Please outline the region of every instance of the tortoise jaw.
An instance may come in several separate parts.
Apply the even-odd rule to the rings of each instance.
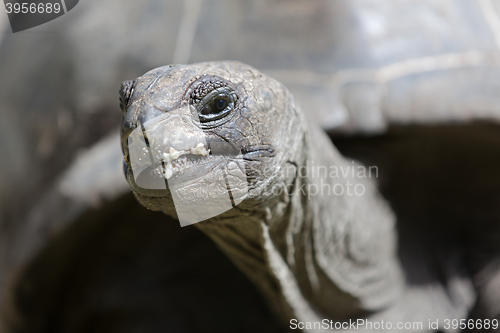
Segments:
[[[126,179],[130,186],[133,192],[142,196],[149,197],[167,197],[171,195],[166,182],[163,176],[163,173],[160,168],[154,168],[150,167],[145,170],[138,176],[134,175],[132,167],[130,164],[126,164],[124,170]],[[145,173],[149,173],[150,178],[146,176],[149,176]]]
[[[160,210],[180,220],[181,226],[197,223],[221,214],[231,209],[245,199],[248,189],[243,160],[228,160],[225,156],[216,155],[208,157],[202,157],[196,162],[187,162],[189,155],[181,160],[167,179],[164,165],[145,169],[140,175],[134,176],[132,168],[127,166],[126,171],[128,181],[138,200],[145,206],[153,210]],[[193,163],[187,168],[187,163]]]

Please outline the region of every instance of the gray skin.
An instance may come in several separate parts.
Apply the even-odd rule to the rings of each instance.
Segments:
[[[360,137],[351,137],[338,147],[343,153],[379,166],[393,187],[384,192],[398,216],[398,229],[404,224],[421,227],[423,236],[418,239],[413,229],[399,235],[400,247],[411,243],[419,245],[415,257],[419,257],[428,246],[427,238],[432,234],[439,245],[462,223],[464,232],[473,239],[469,248],[484,250],[469,260],[481,272],[473,282],[484,297],[476,303],[485,311],[481,315],[489,319],[498,314],[498,264],[488,262],[500,243],[498,224],[499,154],[498,132],[493,125],[500,117],[498,30],[495,17],[500,11],[499,1],[423,1],[351,0],[239,1],[235,0],[131,2],[86,0],[65,19],[54,20],[26,35],[4,34],[0,64],[3,80],[0,87],[1,115],[0,219],[2,223],[0,272],[2,308],[11,285],[27,290],[16,276],[44,246],[67,236],[60,231],[79,223],[78,218],[91,207],[108,208],[109,202],[129,193],[129,188],[122,174],[122,159],[117,131],[121,116],[116,111],[117,83],[169,62],[185,63],[221,59],[240,59],[285,83],[310,116],[313,112],[323,128],[342,131],[344,126],[356,135],[380,130],[389,135],[384,139],[365,137],[360,153],[352,156],[345,148],[348,142],[360,142]],[[404,257],[401,263],[412,268],[413,288],[432,288],[444,265],[437,263],[430,279],[414,261]],[[53,288],[41,283],[34,289],[58,299],[57,290],[74,288],[51,277]],[[35,293],[23,298],[39,304],[36,308],[45,313],[51,308],[45,299]],[[102,231],[97,230],[81,248],[83,253],[96,248],[94,240]],[[117,229],[131,214],[125,209],[108,221],[120,220]],[[492,123],[482,127],[468,126],[467,120],[486,119]],[[106,242],[90,266],[95,267],[110,247]],[[240,294],[236,302],[225,301],[234,308],[250,302]],[[122,242],[131,253],[142,253],[127,240]],[[188,228],[171,228],[167,234],[176,238],[174,231],[188,233]],[[119,20],[110,19],[103,8],[112,8]],[[162,256],[157,267],[173,267]],[[430,249],[425,263],[435,259],[438,255]],[[69,257],[65,263],[69,267],[82,260]],[[134,267],[138,279],[145,276],[144,270]],[[127,287],[123,287],[122,298],[130,299]],[[44,275],[53,273],[44,265],[40,265]],[[30,272],[26,278],[44,281]],[[86,269],[78,275],[91,280]],[[423,124],[442,124],[432,130]],[[443,232],[438,234],[434,225],[442,225]],[[117,241],[116,233],[110,233],[109,240]],[[30,313],[24,322],[35,323]],[[64,318],[61,312],[56,312],[57,322]],[[180,289],[175,280],[167,285]],[[134,235],[143,222],[132,228]],[[73,308],[62,302],[61,308]],[[78,244],[72,238],[67,244]]]
[[[194,225],[212,238],[221,249],[258,287],[269,301],[273,310],[286,322],[294,318],[300,321],[319,321],[323,318],[338,320],[355,317],[367,317],[376,320],[401,320],[458,318],[467,316],[464,306],[438,301],[441,291],[431,290],[431,297],[421,290],[416,298],[407,287],[396,254],[397,233],[393,214],[378,192],[374,180],[365,175],[356,173],[337,177],[311,174],[312,165],[342,168],[361,167],[343,158],[320,128],[305,116],[284,85],[249,66],[238,62],[207,62],[188,65],[173,65],[157,68],[132,81],[123,82],[120,92],[124,119],[121,133],[126,177],[138,201],[147,208],[177,217],[173,196],[184,198],[182,204],[193,208],[207,201],[217,205],[229,190],[233,190],[232,209]],[[165,184],[164,189],[148,189],[138,185],[130,155],[129,135],[138,129],[144,131],[154,162],[144,173]],[[216,91],[235,94],[235,102],[222,111],[211,109],[213,115],[225,114],[220,120],[204,122],[200,113],[205,105],[215,106],[204,97]],[[187,151],[201,143],[210,154],[202,157],[192,154],[181,156],[173,167],[173,174],[165,182],[166,162],[161,156],[172,148]],[[224,175],[235,176],[235,185],[245,183],[246,190],[230,188]],[[313,187],[324,188],[343,185],[344,193],[326,190],[316,194]],[[352,194],[355,186],[365,191],[360,195]],[[185,195],[187,188],[192,188],[195,196]],[[213,149],[220,143],[225,149]]]

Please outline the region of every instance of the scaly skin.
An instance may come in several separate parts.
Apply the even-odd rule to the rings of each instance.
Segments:
[[[188,65],[166,66],[152,70],[134,81],[127,81],[122,85],[121,98],[124,117],[122,132],[122,145],[126,162],[125,171],[127,179],[140,203],[146,207],[177,217],[172,191],[182,198],[184,207],[194,207],[208,203],[206,210],[216,207],[231,187],[232,209],[194,225],[208,235],[259,288],[268,299],[274,311],[285,320],[314,321],[326,317],[338,320],[386,308],[395,302],[404,284],[396,255],[396,235],[392,213],[377,191],[371,179],[350,174],[338,177],[311,175],[311,168],[322,166],[348,169],[355,166],[343,158],[319,128],[307,120],[289,92],[282,84],[247,65],[236,62],[211,62]],[[156,162],[147,173],[161,183],[165,181],[166,189],[145,189],[137,184],[133,174],[129,138],[136,129],[146,132],[148,144],[147,152]],[[234,92],[236,99],[228,114],[213,123],[199,123],[197,107],[206,95],[210,95],[216,88]],[[193,164],[180,163],[176,166],[168,166],[172,153],[182,152],[199,162]],[[342,186],[344,193],[330,191],[325,184]],[[355,185],[364,190],[362,195],[352,195]],[[191,151],[195,146],[210,154],[205,155]],[[325,191],[319,194],[313,192],[314,186]],[[229,187],[227,179],[238,185]]]

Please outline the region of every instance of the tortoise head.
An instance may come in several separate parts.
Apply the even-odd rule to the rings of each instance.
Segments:
[[[124,116],[121,134],[126,178],[139,201],[148,208],[162,211],[179,219],[182,225],[193,224],[222,214],[239,205],[246,210],[255,210],[271,202],[273,198],[283,198],[287,184],[292,182],[296,174],[296,153],[302,140],[303,125],[302,116],[295,106],[291,95],[283,85],[245,64],[234,62],[210,62],[190,65],[171,65],[155,69],[132,81],[125,81],[120,90],[122,108]]]

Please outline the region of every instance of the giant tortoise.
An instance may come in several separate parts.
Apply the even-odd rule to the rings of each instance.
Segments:
[[[0,186],[2,331],[13,332],[279,332],[290,330],[316,331],[324,318],[329,324],[319,330],[440,331],[493,330],[500,313],[500,279],[498,271],[500,160],[494,153],[500,144],[499,117],[500,3],[492,0],[435,1],[397,0],[233,1],[209,0],[129,2],[87,0],[59,19],[29,31],[4,35],[0,51],[2,136]],[[340,170],[374,171],[373,178],[355,174],[326,178],[330,185],[362,185],[363,195],[313,193],[301,191],[322,178],[301,176],[299,170],[306,161]],[[153,162],[136,175],[130,149],[139,144]],[[197,204],[184,206],[172,198],[173,192],[191,197]],[[394,327],[345,326],[359,320],[377,325],[390,322]],[[189,190],[179,176],[189,165],[192,169]],[[221,95],[226,104],[217,113],[213,98]],[[201,187],[195,183],[201,174],[214,176]],[[116,91],[123,80],[120,92],[123,115],[118,111]],[[165,211],[170,216],[142,208],[133,196],[150,209]],[[123,116],[122,155],[118,129]],[[229,203],[225,212],[209,210]],[[185,132],[196,141],[181,139]]]

